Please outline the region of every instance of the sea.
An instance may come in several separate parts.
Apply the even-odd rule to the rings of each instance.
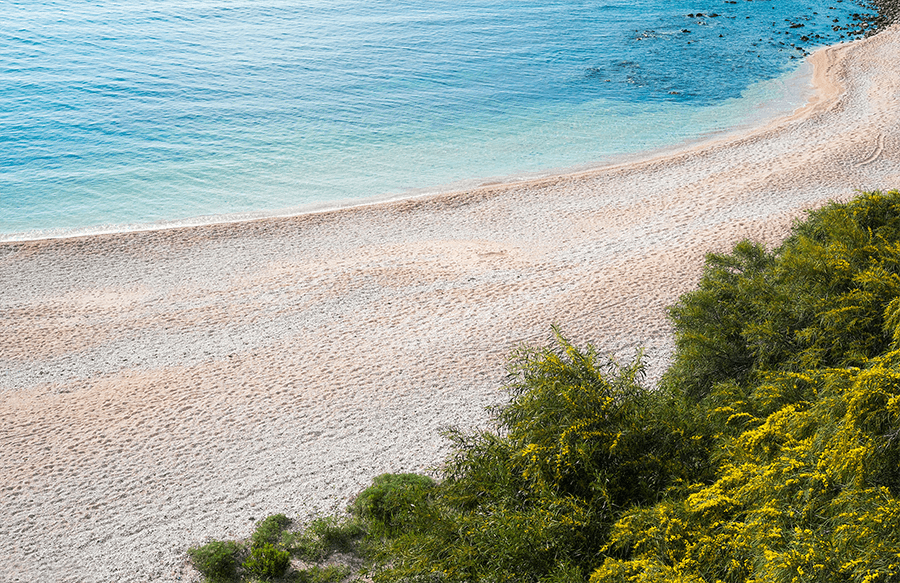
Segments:
[[[805,57],[817,47],[851,40],[854,23],[872,12],[850,0],[163,0],[5,0],[0,7],[0,240],[22,240],[278,216],[530,178],[596,166],[746,128],[800,107],[810,95],[810,72]]]

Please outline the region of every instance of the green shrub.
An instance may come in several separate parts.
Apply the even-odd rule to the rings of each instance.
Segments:
[[[736,438],[722,440],[728,454],[716,481],[683,498],[629,511],[615,524],[606,554],[627,560],[607,559],[591,578],[592,583],[638,581],[662,583],[675,580],[794,583],[826,581],[896,581],[900,575],[900,506],[897,471],[900,454],[900,440],[895,439],[900,423],[900,351],[894,351],[872,361],[866,368],[827,369],[774,376],[756,389],[768,399],[779,394],[798,394],[797,384],[812,385],[812,400],[787,403],[763,418],[753,418]]]
[[[642,370],[639,359],[625,367],[599,355],[591,346],[579,350],[555,330],[554,343],[546,348],[518,350],[510,359],[510,402],[496,410],[496,430],[471,433],[449,431],[453,446],[441,484],[409,486],[382,476],[357,502],[362,517],[386,526],[387,541],[377,556],[376,581],[425,580],[433,576],[448,581],[556,581],[589,572],[615,518],[629,505],[653,503],[666,491],[708,466],[710,440],[696,437],[691,428],[692,418],[673,419],[670,396],[651,392],[641,386]]]
[[[236,578],[237,554],[241,548],[235,541],[218,541],[214,540],[202,546],[189,549],[188,554],[195,568],[209,580],[216,582],[232,581]]]
[[[251,547],[256,548],[264,545],[267,543],[275,545],[280,541],[282,533],[286,527],[292,521],[283,514],[277,514],[269,516],[258,523],[255,531],[251,536]]]
[[[248,573],[266,579],[270,579],[280,577],[286,572],[290,562],[290,555],[287,551],[279,549],[270,543],[264,543],[261,545],[252,547],[250,555],[243,563],[242,566]]]
[[[341,518],[334,516],[317,518],[301,531],[285,534],[282,541],[291,553],[308,562],[317,562],[327,559],[333,552],[355,552],[359,541],[365,535],[365,530],[358,520],[354,518]]]
[[[748,241],[738,245],[732,255],[711,255],[699,290],[683,296],[673,309],[678,351],[666,378],[670,393],[684,395],[708,421],[707,431],[717,441],[717,473],[712,483],[698,481],[682,493],[651,506],[630,508],[616,523],[590,583],[730,581],[737,583],[810,583],[822,581],[862,581],[880,583],[900,580],[900,309],[900,192],[865,194],[847,204],[830,204],[796,225],[792,236],[770,255]]]
[[[900,345],[900,192],[865,194],[847,205],[833,204],[811,213],[782,246],[771,252],[751,242],[740,242],[731,254],[710,254],[699,289],[683,296],[670,312],[676,328],[676,358],[658,391],[643,389],[639,361],[625,368],[600,358],[592,348],[577,349],[557,332],[554,344],[545,348],[519,350],[510,359],[509,403],[496,410],[496,429],[471,433],[451,431],[452,451],[441,482],[430,491],[423,511],[407,514],[402,528],[389,529],[374,572],[376,581],[545,581],[583,578],[589,572],[593,581],[721,581],[751,583],[766,581],[892,581],[900,577],[900,471],[900,353],[887,353]],[[361,514],[376,523],[397,524],[394,515]]]
[[[745,240],[737,245],[732,254],[709,254],[698,290],[684,294],[670,310],[676,333],[676,358],[665,379],[698,401],[708,394],[715,383],[727,381],[743,386],[758,382],[770,371],[800,371],[813,368],[859,366],[890,348],[900,317],[900,192],[866,193],[846,204],[834,203],[810,213],[805,221],[796,223],[792,235],[776,250],[768,254],[762,246]]]
[[[370,523],[372,527],[379,531],[392,532],[407,525],[427,503],[426,498],[435,486],[434,480],[426,476],[410,473],[403,474],[383,474],[376,477],[371,485],[358,495],[350,509],[355,515]]]

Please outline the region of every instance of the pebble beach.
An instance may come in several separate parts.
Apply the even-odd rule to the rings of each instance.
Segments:
[[[0,581],[101,582],[198,581],[185,556],[187,547],[212,539],[247,537],[258,519],[277,512],[301,519],[317,513],[340,511],[374,476],[386,472],[435,472],[447,450],[442,427],[481,427],[490,421],[484,407],[502,402],[506,357],[517,345],[546,343],[554,323],[577,344],[589,343],[623,361],[644,348],[648,384],[658,379],[672,355],[673,340],[665,309],[698,283],[705,253],[726,250],[744,237],[776,246],[802,211],[864,191],[900,187],[900,29],[896,25],[870,38],[819,50],[812,55],[815,91],[808,105],[769,124],[619,164],[576,173],[404,200],[273,219],[0,244],[0,546]]]

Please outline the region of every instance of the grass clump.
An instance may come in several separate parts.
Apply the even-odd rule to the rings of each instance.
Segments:
[[[295,579],[296,583],[340,583],[346,579],[352,574],[353,570],[349,565],[331,565],[324,567],[317,565],[313,565],[312,567],[298,571]]]
[[[431,477],[410,473],[382,474],[373,479],[373,484],[358,495],[351,507],[351,512],[368,525],[370,529],[382,534],[396,533],[417,520],[428,503],[427,499],[429,494],[435,487],[435,482]]]
[[[257,523],[257,528],[251,536],[251,548],[261,547],[267,544],[275,545],[280,542],[282,533],[291,522],[291,520],[283,514],[275,514],[267,517]]]
[[[315,518],[307,527],[302,530],[285,534],[283,539],[285,545],[293,555],[306,562],[315,563],[324,561],[336,553],[355,553],[360,542],[366,531],[360,522],[352,518],[332,516]]]
[[[214,583],[229,582],[236,579],[238,562],[237,556],[241,549],[240,545],[233,541],[218,541],[214,540],[204,545],[189,549],[188,554],[194,567],[210,581]]]
[[[283,514],[276,514],[261,520],[249,539],[249,548],[236,541],[215,541],[187,551],[194,565],[211,583],[273,581],[295,581],[303,583],[338,583],[349,579],[361,568],[366,547],[363,540],[367,531],[359,520],[351,516],[337,516],[319,517],[297,530],[288,529],[292,521]],[[295,568],[291,566],[292,557],[296,559]]]
[[[242,565],[243,569],[250,575],[260,577],[267,580],[280,577],[286,572],[290,562],[290,554],[285,550],[277,548],[271,543],[266,542],[259,545],[252,546],[250,554]]]

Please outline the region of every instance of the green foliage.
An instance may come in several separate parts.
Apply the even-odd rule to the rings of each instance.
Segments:
[[[390,538],[381,554],[375,578],[383,582],[438,578],[450,581],[508,580],[513,581],[550,581],[571,579],[574,573],[588,573],[618,512],[633,505],[654,502],[666,491],[708,467],[710,440],[695,436],[690,415],[673,419],[670,395],[650,392],[640,385],[643,371],[639,359],[626,367],[599,356],[592,347],[577,348],[556,331],[553,345],[539,349],[523,348],[512,355],[510,362],[509,403],[496,411],[497,430],[472,433],[449,431],[454,448],[444,470],[444,481],[427,489],[428,496],[416,498],[415,509],[404,514],[403,528],[386,531]]]
[[[530,496],[548,494],[592,501],[592,507],[605,509],[650,500],[671,472],[657,450],[664,438],[656,432],[647,403],[649,394],[638,382],[643,372],[638,359],[631,367],[620,368],[612,361],[601,359],[591,346],[582,352],[556,332],[557,346],[540,350],[522,349],[511,358],[510,373],[515,380],[508,387],[512,400],[497,416],[511,446],[511,467]]]
[[[858,366],[886,350],[895,338],[900,314],[900,194],[866,193],[848,204],[832,204],[810,213],[806,221],[796,224],[793,235],[776,251],[768,253],[760,246],[746,241],[738,244],[731,255],[710,254],[698,290],[684,295],[669,312],[676,327],[677,356],[666,378],[696,400],[703,398],[717,382],[730,381],[742,385],[758,382],[767,371],[800,371],[812,368]]]
[[[427,497],[435,486],[434,480],[426,476],[409,473],[403,474],[382,474],[373,479],[373,484],[358,495],[351,508],[353,513],[369,523],[370,527],[379,533],[389,533],[398,531],[408,525],[427,504]]]
[[[303,530],[292,533],[287,533],[282,539],[287,549],[294,555],[307,562],[321,562],[336,552],[352,553],[356,551],[359,542],[366,533],[360,522],[352,518],[342,518],[330,516],[315,519]]]
[[[729,379],[744,381],[753,369],[754,361],[745,332],[747,316],[756,310],[755,303],[765,298],[772,299],[772,291],[766,277],[773,264],[773,258],[759,245],[744,240],[736,246],[732,255],[709,254],[706,259],[706,267],[698,290],[683,295],[670,310],[670,316],[675,325],[677,352],[675,364],[668,372],[669,379],[677,380],[679,386],[695,400],[704,397],[714,384]]]
[[[287,551],[276,548],[272,543],[265,543],[252,547],[249,557],[243,562],[242,567],[250,574],[266,579],[270,579],[280,577],[285,573],[290,563],[290,555]]]
[[[719,446],[717,479],[711,484],[696,483],[681,495],[625,512],[612,529],[602,565],[591,575],[591,583],[609,582],[718,581],[749,583],[839,581],[891,582],[900,577],[900,326],[900,192],[866,194],[846,205],[833,204],[811,214],[772,255],[748,243],[739,244],[733,256],[710,256],[700,290],[684,296],[673,309],[679,351],[666,379],[670,393],[682,394],[704,414]]]
[[[607,551],[629,560],[608,559],[594,574],[591,582],[632,580],[664,582],[680,577],[686,580],[758,582],[831,581],[892,581],[900,577],[900,501],[897,497],[900,444],[895,438],[900,422],[900,352],[894,351],[869,363],[866,368],[825,369],[807,374],[792,373],[770,379],[763,391],[767,396],[779,392],[793,393],[799,380],[815,387],[816,399],[787,404],[762,419],[755,419],[748,429],[729,442],[729,460],[720,470],[718,481],[698,489],[686,498],[628,512],[615,526]]]
[[[343,581],[361,567],[367,548],[363,540],[366,534],[365,524],[355,517],[326,516],[317,518],[296,532],[286,530],[292,521],[282,514],[277,514],[260,521],[250,539],[249,553],[238,570],[239,557],[247,552],[243,545],[232,541],[226,542],[214,541],[202,547],[192,548],[188,552],[196,568],[212,582],[254,581],[285,578],[292,554],[305,563],[305,567],[289,574],[287,580],[322,583]],[[327,561],[335,561],[335,553],[342,553],[336,558],[343,563],[328,565],[321,564]]]
[[[231,581],[236,578],[237,556],[241,549],[240,545],[232,541],[218,541],[214,540],[204,545],[189,549],[188,554],[195,568],[211,582],[222,582]]]
[[[331,565],[323,568],[317,565],[297,572],[295,579],[296,583],[339,583],[349,576],[353,570],[349,566],[343,565]]]
[[[268,543],[274,545],[279,543],[282,533],[291,521],[283,514],[271,515],[257,523],[257,527],[251,537],[251,548],[261,547]]]
[[[376,581],[526,581],[581,580],[590,572],[592,581],[713,581],[755,583],[766,581],[888,581],[900,578],[900,470],[900,356],[890,349],[900,347],[900,193],[867,193],[847,205],[833,204],[811,213],[782,246],[771,252],[751,242],[740,242],[731,254],[710,254],[699,289],[682,297],[670,312],[676,328],[677,354],[659,390],[650,393],[640,385],[640,363],[622,367],[600,359],[592,348],[578,349],[558,334],[548,348],[519,350],[510,360],[509,403],[496,410],[496,429],[473,433],[449,432],[454,447],[441,480],[400,531],[390,533],[377,560]]]

